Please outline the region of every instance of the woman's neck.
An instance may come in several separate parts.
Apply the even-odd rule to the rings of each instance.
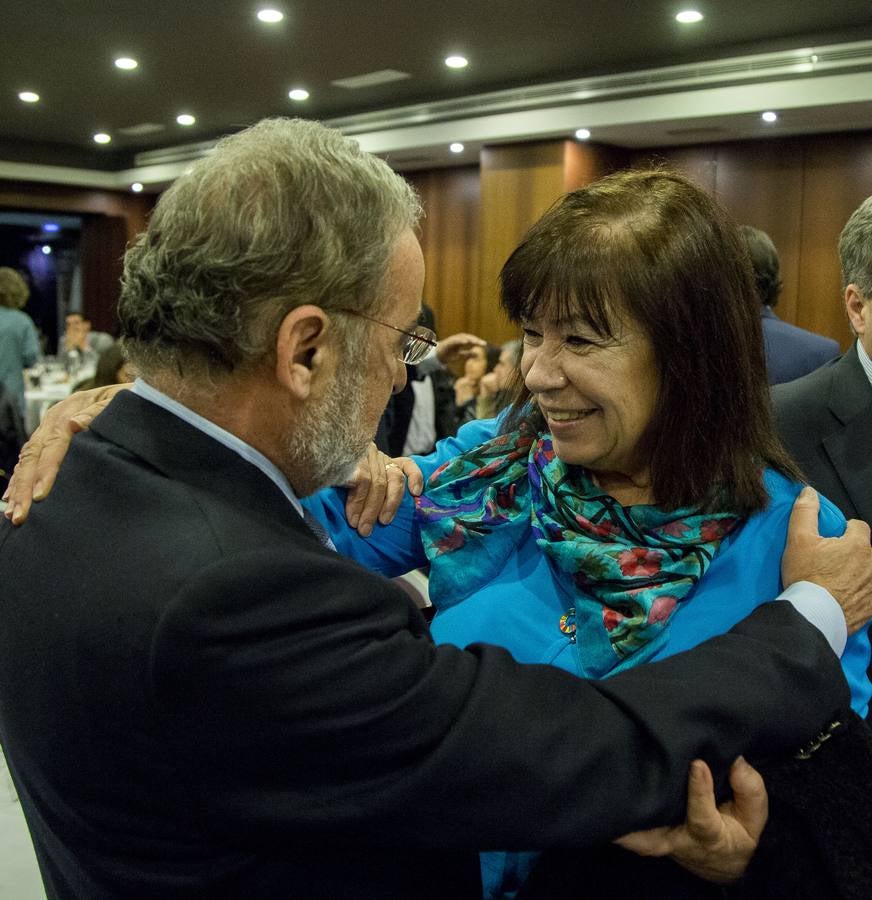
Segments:
[[[622,506],[643,505],[648,505],[656,503],[648,470],[631,475],[618,472],[591,472],[592,479],[599,488],[619,502]]]

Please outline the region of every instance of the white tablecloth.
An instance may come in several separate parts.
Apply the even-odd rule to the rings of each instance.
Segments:
[[[25,390],[25,427],[28,435],[32,434],[40,422],[46,410],[55,403],[69,396],[73,385],[69,382],[59,382],[51,384],[46,384],[39,387]]]

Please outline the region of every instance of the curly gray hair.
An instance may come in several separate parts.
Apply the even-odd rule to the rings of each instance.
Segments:
[[[842,274],[843,289],[850,283],[856,284],[863,297],[872,299],[872,196],[869,196],[851,215],[841,233],[839,240],[839,251]]]
[[[289,311],[303,304],[315,304],[327,310],[344,308],[372,311],[398,235],[417,224],[422,210],[413,189],[384,162],[360,150],[358,143],[317,123],[296,119],[267,119],[218,143],[213,152],[175,182],[161,197],[144,232],[126,254],[119,311],[125,346],[132,362],[142,374],[173,373],[172,377],[218,377],[268,357],[280,322]],[[336,324],[340,335],[360,325],[346,320]]]

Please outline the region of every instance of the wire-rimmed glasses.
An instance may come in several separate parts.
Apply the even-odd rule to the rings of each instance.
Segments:
[[[398,357],[402,362],[408,365],[414,365],[422,361],[429,352],[437,346],[437,338],[435,332],[425,326],[416,325],[412,331],[400,328],[392,324],[384,322],[369,315],[352,309],[343,308],[334,311],[359,317],[391,329],[406,336],[406,340]]]

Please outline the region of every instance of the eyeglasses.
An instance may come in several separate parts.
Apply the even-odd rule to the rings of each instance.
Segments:
[[[406,336],[402,350],[398,357],[402,362],[408,365],[413,365],[421,362],[428,353],[437,346],[437,338],[434,331],[424,326],[415,326],[413,330],[409,331],[379,320],[364,313],[351,309],[343,308],[334,311],[362,318],[391,329]]]

